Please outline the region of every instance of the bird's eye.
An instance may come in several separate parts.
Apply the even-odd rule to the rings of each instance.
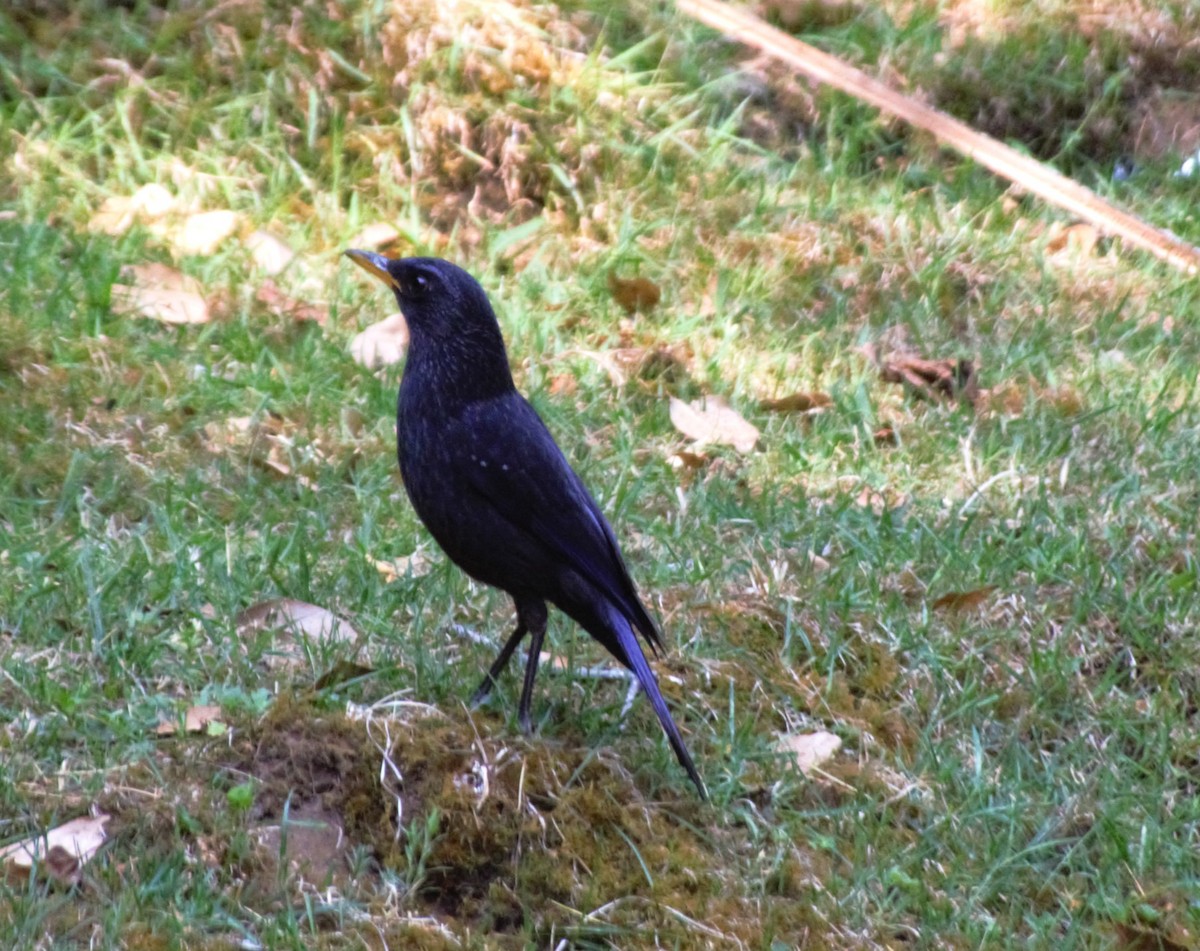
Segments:
[[[411,274],[404,283],[404,292],[406,296],[413,297],[419,297],[423,296],[427,293],[429,286],[428,278],[424,275],[420,274]]]

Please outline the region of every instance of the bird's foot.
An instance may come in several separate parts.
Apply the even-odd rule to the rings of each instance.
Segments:
[[[479,686],[470,698],[469,705],[472,710],[476,709],[486,702],[490,697],[495,685],[494,681],[489,675]]]

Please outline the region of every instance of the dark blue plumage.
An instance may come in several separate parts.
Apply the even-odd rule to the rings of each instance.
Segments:
[[[472,577],[510,593],[517,609],[517,625],[474,698],[482,701],[526,633],[532,638],[518,716],[524,729],[529,730],[532,689],[546,624],[546,600],[558,606],[634,673],[652,705],[678,759],[703,796],[706,791],[639,644],[637,634],[656,653],[662,650],[662,639],[637,594],[609,524],[536,412],[515,389],[497,319],[482,288],[469,274],[449,262],[431,258],[388,259],[368,252],[350,251],[351,259],[392,287],[410,328],[410,347],[398,397],[397,440],[399,462],[406,489],[417,514],[449,557]]]

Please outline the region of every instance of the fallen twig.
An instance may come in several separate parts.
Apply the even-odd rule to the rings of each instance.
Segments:
[[[1103,230],[1149,252],[1191,274],[1200,273],[1200,250],[1167,230],[1156,227],[1116,207],[1087,188],[1045,164],[1027,156],[935,108],[926,105],[896,91],[858,69],[767,24],[753,14],[718,0],[676,0],[677,9],[701,22],[780,59],[815,81],[826,83],[932,134],[935,138],[992,171]]]

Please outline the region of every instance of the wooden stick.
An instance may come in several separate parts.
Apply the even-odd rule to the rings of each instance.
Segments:
[[[1107,232],[1152,253],[1191,274],[1200,273],[1200,250],[1165,229],[1157,228],[1106,201],[1091,190],[1038,161],[1023,154],[940,111],[909,98],[854,67],[763,22],[753,14],[718,0],[675,0],[679,10],[697,20],[777,58],[815,81],[826,83],[932,134],[938,141],[953,148],[997,174]]]

